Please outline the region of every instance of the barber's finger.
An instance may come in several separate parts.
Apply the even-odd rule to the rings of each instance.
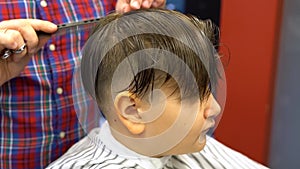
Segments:
[[[33,30],[40,31],[47,33],[54,33],[57,29],[57,25],[54,24],[54,23],[47,21],[36,19],[27,19],[27,22],[29,22],[29,24],[35,29]]]
[[[15,49],[21,51],[18,53],[13,53],[12,58],[13,61],[15,62],[19,62],[23,60],[26,55],[28,55],[32,56],[32,55],[27,53],[27,50],[26,45],[24,42],[23,45],[19,45],[17,49]]]
[[[130,0],[118,0],[116,4],[116,8],[115,6],[117,12],[120,13],[124,13],[125,11],[129,11],[130,9],[130,4],[129,6]]]
[[[143,1],[141,0],[131,0],[130,3],[130,8],[133,10],[140,9]]]
[[[150,8],[154,0],[143,0],[142,4],[142,8]]]
[[[17,48],[17,44],[18,45],[16,41],[15,42],[15,37],[13,37],[8,34],[7,33],[8,29],[0,29],[0,51],[1,51],[6,48],[9,49],[13,49]]]
[[[34,30],[38,31],[42,31],[48,33],[54,33],[57,29],[57,25],[51,22],[37,19],[14,19],[12,20],[8,20],[0,22],[0,28],[2,29],[6,28],[9,29],[13,29],[17,30],[23,26],[29,24]]]
[[[152,4],[152,7],[157,8],[164,8],[166,3],[166,0],[154,0]]]
[[[40,31],[48,33],[52,33],[56,31],[57,30],[57,26],[54,24],[48,21],[46,21],[35,19],[28,19],[26,22],[30,24],[26,24],[27,28],[23,33],[23,31],[21,32],[23,36],[26,41],[29,52],[31,54],[35,53],[38,47],[38,37],[36,33],[36,31]],[[30,29],[31,28],[33,29]]]
[[[0,22],[0,29],[2,28],[13,29],[17,30],[21,33],[27,44],[28,49],[29,53],[33,53],[37,50],[36,49],[38,42],[38,38],[36,32],[37,31],[42,31],[48,33],[52,33],[56,31],[57,30],[57,26],[54,24],[50,22],[36,19],[15,19],[13,20],[9,20]]]
[[[15,52],[12,52],[11,57],[14,62],[18,62],[26,55],[27,51],[25,42],[20,32],[19,32],[15,30],[7,30],[6,34],[11,37],[13,41],[17,44],[17,46],[13,48],[8,48]]]
[[[35,53],[36,49],[37,49],[38,41],[38,37],[35,30],[34,29],[31,25],[27,24],[26,24],[21,28],[19,28],[19,31],[22,35],[25,41],[26,41],[28,52],[31,54]]]

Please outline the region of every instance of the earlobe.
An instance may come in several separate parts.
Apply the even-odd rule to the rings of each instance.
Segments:
[[[137,99],[133,98],[131,93],[127,91],[123,91],[125,92],[118,93],[114,101],[114,105],[119,118],[123,125],[127,128],[129,132],[135,135],[140,134],[145,130],[145,125],[142,121],[141,116],[140,118],[138,110],[136,106]]]

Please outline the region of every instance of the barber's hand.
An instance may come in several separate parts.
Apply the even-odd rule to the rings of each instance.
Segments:
[[[47,33],[52,33],[57,30],[57,26],[51,22],[34,19],[14,19],[0,22],[0,54],[1,52],[0,59],[0,86],[7,81],[19,75],[23,70],[30,60],[32,55],[41,47],[36,31],[41,31]],[[22,47],[26,42],[26,49],[18,53],[13,53],[6,59],[2,58],[4,50],[8,49],[15,50],[22,49]]]
[[[164,8],[166,3],[166,0],[118,0],[116,4],[116,11],[120,13],[128,12],[129,11],[138,9],[143,8]]]

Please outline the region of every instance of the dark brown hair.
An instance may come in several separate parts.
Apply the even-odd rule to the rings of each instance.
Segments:
[[[132,74],[133,79],[120,90],[128,90],[140,97],[152,91],[155,86],[156,81],[160,81],[160,85],[175,79],[175,93],[181,92],[180,99],[188,99],[197,96],[202,100],[208,97],[215,83],[218,73],[216,62],[218,56],[213,46],[215,27],[210,21],[202,21],[193,16],[187,16],[181,13],[174,11],[159,9],[143,9],[123,14],[119,14],[113,13],[101,19],[85,46],[83,52],[82,69],[83,82],[85,87],[97,100],[101,105],[106,104],[105,99],[111,99],[110,93],[114,74],[120,64],[125,61],[130,68],[119,77],[121,80],[117,83],[122,83],[123,75]],[[163,70],[155,67],[156,63],[164,67]],[[157,72],[163,72],[164,76],[157,77]],[[178,58],[171,61],[167,55]],[[138,55],[134,60],[130,56],[134,54]],[[150,59],[145,55],[151,55]],[[188,75],[192,73],[193,76]],[[136,52],[143,51],[139,53]]]

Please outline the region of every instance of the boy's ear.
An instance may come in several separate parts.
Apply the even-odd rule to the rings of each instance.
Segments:
[[[117,115],[122,123],[127,128],[129,132],[136,135],[137,134],[141,134],[145,129],[145,124],[143,123],[138,110],[137,105],[139,101],[139,99],[135,98],[133,94],[128,91],[123,91],[125,92],[118,93],[116,97],[115,96],[114,104],[116,111]]]

